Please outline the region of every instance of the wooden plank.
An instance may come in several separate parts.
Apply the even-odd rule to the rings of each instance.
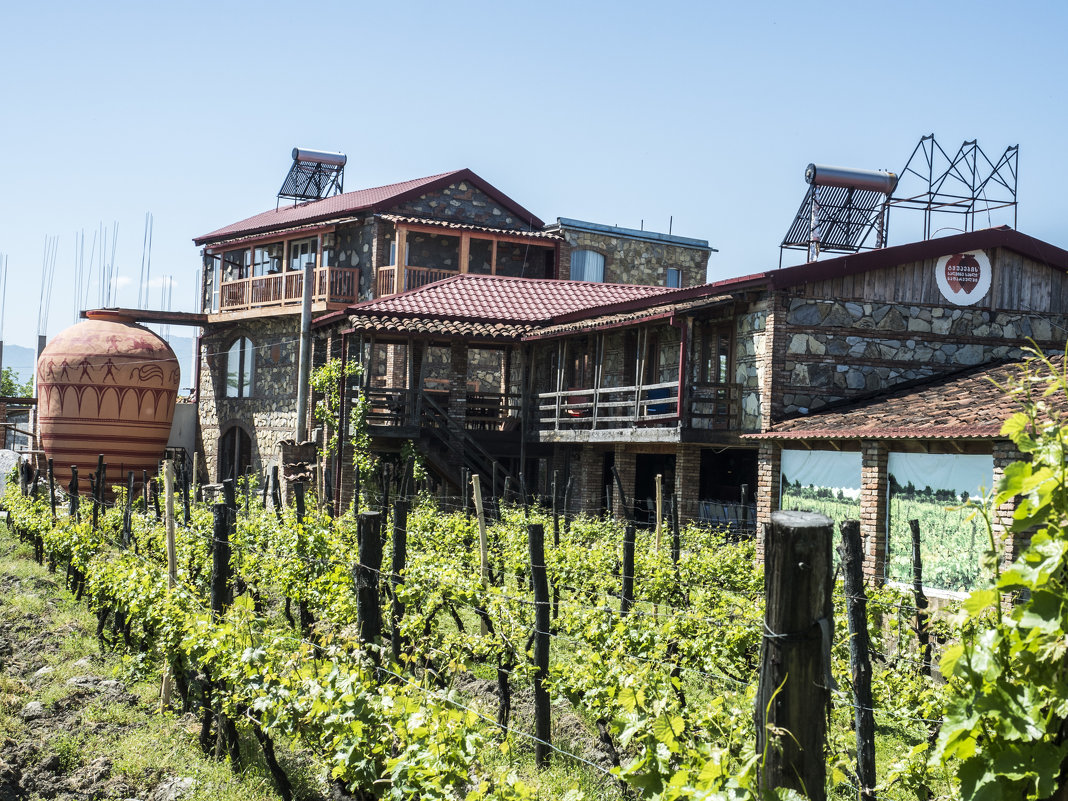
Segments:
[[[469,256],[470,234],[466,233],[462,233],[460,237],[459,258],[459,273],[467,273],[469,268]]]

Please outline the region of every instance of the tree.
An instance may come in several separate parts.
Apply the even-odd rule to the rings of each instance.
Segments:
[[[7,397],[31,397],[33,394],[33,379],[28,380],[24,383],[19,382],[17,372],[11,367],[4,367],[0,373],[0,396]]]

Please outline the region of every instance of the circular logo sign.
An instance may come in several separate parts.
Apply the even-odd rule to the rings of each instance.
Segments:
[[[935,269],[937,284],[942,295],[951,302],[958,305],[970,305],[975,303],[986,295],[991,286],[991,266],[988,258],[983,251],[972,251],[944,256],[937,261]]]

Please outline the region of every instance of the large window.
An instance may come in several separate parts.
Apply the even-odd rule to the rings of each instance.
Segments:
[[[231,281],[249,277],[250,253],[249,249],[243,249],[225,252],[223,255],[223,266],[224,280]]]
[[[307,239],[298,241],[291,242],[289,246],[289,262],[288,269],[291,271],[300,271],[304,270],[306,265],[310,263],[314,264],[316,253],[316,239]]]
[[[279,242],[254,248],[252,254],[252,275],[257,277],[279,273],[282,269],[282,260],[283,244]]]
[[[571,254],[571,264],[570,279],[577,281],[604,282],[604,273],[605,259],[603,255],[591,250],[574,250]]]
[[[242,398],[249,397],[253,394],[253,376],[254,348],[250,339],[242,337],[233,342],[227,351],[226,358],[226,397]]]

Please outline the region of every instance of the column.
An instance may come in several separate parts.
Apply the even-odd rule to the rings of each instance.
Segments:
[[[864,552],[864,573],[881,583],[886,575],[888,481],[888,448],[884,442],[868,440],[861,443],[862,456],[860,530]]]

